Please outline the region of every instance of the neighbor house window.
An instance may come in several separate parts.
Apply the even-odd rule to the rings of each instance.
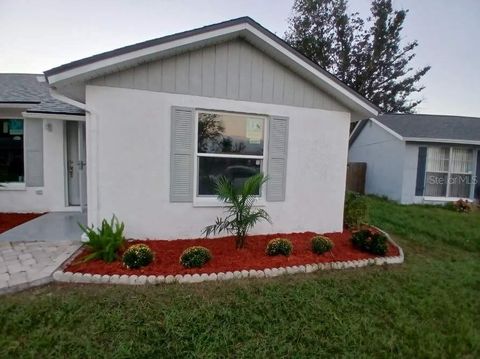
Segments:
[[[470,197],[473,181],[472,175],[473,171],[473,150],[461,148],[439,147],[429,147],[427,151],[425,196],[440,197],[466,198]]]
[[[227,177],[236,187],[240,186],[251,176],[263,171],[264,157],[265,118],[260,116],[200,111],[197,118],[197,144],[196,148],[197,172],[197,196],[215,196],[215,181],[222,176]]]
[[[24,142],[23,119],[0,119],[0,183],[24,182]]]

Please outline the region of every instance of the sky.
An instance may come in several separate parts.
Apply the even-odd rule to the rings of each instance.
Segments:
[[[293,0],[42,0],[0,0],[0,72],[38,73],[71,61],[138,42],[243,16],[249,16],[282,38],[287,28]],[[414,97],[424,99],[417,109],[418,113],[450,114],[480,117],[480,48],[479,44],[480,22],[480,0],[393,0],[395,8],[409,9],[403,32],[405,42],[418,40],[417,55],[412,63],[415,68],[431,64],[432,68],[422,80],[425,90]],[[363,18],[369,15],[370,0],[349,0],[350,10],[359,11]]]

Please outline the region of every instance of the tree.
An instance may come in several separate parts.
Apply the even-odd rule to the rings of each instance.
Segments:
[[[414,112],[416,106],[421,103],[422,99],[411,99],[411,95],[421,92],[424,88],[418,81],[429,71],[430,65],[414,70],[410,63],[415,56],[414,49],[419,45],[416,40],[402,46],[401,32],[408,10],[393,10],[392,0],[373,0],[371,6],[371,15],[365,21],[356,13],[347,14],[348,0],[295,0],[293,7],[293,15],[289,20],[289,28],[285,35],[285,40],[292,46],[317,63],[378,106],[385,112]]]

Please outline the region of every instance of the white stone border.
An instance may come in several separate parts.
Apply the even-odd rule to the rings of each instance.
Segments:
[[[53,274],[53,279],[59,282],[82,283],[113,284],[121,284],[136,285],[170,283],[196,283],[210,281],[220,281],[244,278],[267,278],[290,274],[305,273],[310,273],[321,270],[359,268],[371,265],[400,264],[404,262],[404,254],[402,248],[384,231],[376,227],[371,226],[385,235],[390,243],[399,250],[399,256],[381,257],[360,260],[327,262],[285,267],[273,268],[267,268],[263,270],[247,270],[212,273],[176,275],[159,276],[151,275],[120,275],[116,274],[112,275],[102,275],[98,274],[65,272],[61,270],[57,271]],[[71,260],[65,263],[71,263]]]

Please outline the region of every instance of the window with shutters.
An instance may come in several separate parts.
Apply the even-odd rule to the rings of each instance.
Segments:
[[[431,197],[470,198],[473,190],[474,182],[473,178],[474,158],[472,149],[451,147],[428,147],[427,152],[425,190],[424,195]]]
[[[24,183],[24,124],[22,119],[0,119],[0,183]]]
[[[244,114],[204,111],[197,111],[196,122],[196,139],[195,154],[196,168],[195,189],[197,198],[215,197],[215,183],[219,177],[224,176],[230,179],[234,185],[241,186],[250,177],[260,172],[264,172],[265,158],[265,140],[266,118],[261,116]],[[257,194],[261,196],[262,192]]]

